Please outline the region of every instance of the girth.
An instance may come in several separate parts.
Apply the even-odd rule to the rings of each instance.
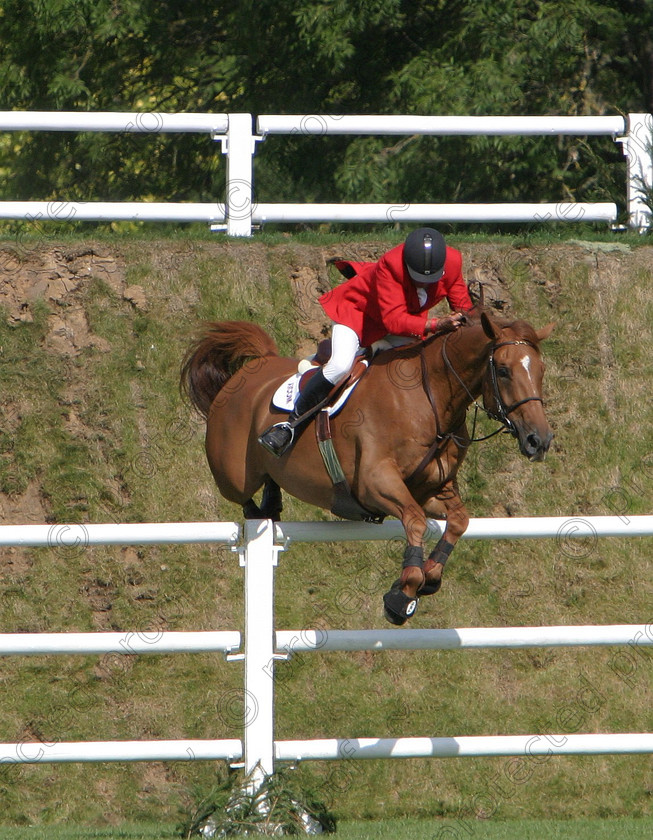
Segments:
[[[363,521],[378,524],[382,523],[385,518],[385,514],[376,514],[364,508],[353,495],[350,488],[336,452],[333,443],[328,412],[323,409],[316,415],[315,428],[317,443],[328,474],[333,484],[333,492],[331,510],[333,514],[342,518],[355,521]]]

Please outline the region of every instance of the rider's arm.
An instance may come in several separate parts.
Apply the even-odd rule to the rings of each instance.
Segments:
[[[402,283],[391,269],[387,261],[383,256],[378,262],[375,274],[373,289],[376,293],[379,310],[383,323],[389,334],[396,335],[422,337],[425,333],[428,311],[416,314],[409,313],[407,309],[406,293]]]

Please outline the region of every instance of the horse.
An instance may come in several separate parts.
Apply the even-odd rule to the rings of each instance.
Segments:
[[[458,491],[457,474],[472,440],[465,419],[472,403],[502,424],[498,431],[509,431],[518,441],[520,452],[531,461],[543,461],[554,435],[545,415],[542,394],[544,367],[539,344],[551,334],[553,323],[536,330],[528,321],[500,319],[484,310],[466,314],[465,324],[453,332],[435,334],[411,344],[377,353],[340,412],[330,420],[332,443],[350,494],[373,522],[390,515],[401,520],[407,540],[400,575],[383,598],[385,618],[399,626],[415,613],[420,597],[439,591],[446,561],[467,528],[470,517]],[[244,517],[280,519],[282,508],[281,488],[298,499],[331,511],[335,492],[314,434],[305,428],[282,458],[275,458],[258,443],[259,434],[284,416],[271,402],[275,390],[297,370],[298,360],[280,356],[274,341],[258,324],[240,321],[207,322],[190,344],[181,366],[181,391],[206,421],[205,447],[208,463],[221,495],[242,506]],[[423,541],[428,529],[427,517],[446,520],[444,533],[426,558]],[[263,487],[260,505],[252,498]]]

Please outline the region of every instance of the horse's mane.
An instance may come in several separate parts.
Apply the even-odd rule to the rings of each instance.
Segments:
[[[498,315],[486,307],[476,306],[466,314],[467,326],[481,325],[481,315],[484,313],[498,326],[502,329],[510,329],[514,334],[516,338],[526,340],[538,347],[539,341],[535,328],[527,321],[523,319],[509,319],[503,316]]]
[[[392,358],[407,358],[418,355],[425,346],[443,341],[449,336],[457,335],[462,339],[466,332],[475,328],[475,332],[480,333],[480,340],[489,345],[490,340],[482,330],[481,316],[484,312],[495,325],[502,329],[511,330],[513,338],[525,340],[539,348],[539,340],[535,328],[527,321],[523,319],[511,319],[501,316],[485,308],[477,306],[465,313],[466,321],[460,329],[454,333],[447,331],[437,332],[424,339],[417,339],[411,343],[383,350],[375,355],[374,361],[380,363]]]

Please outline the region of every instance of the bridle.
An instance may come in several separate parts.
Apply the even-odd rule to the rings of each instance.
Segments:
[[[475,442],[485,440],[502,431],[508,432],[514,437],[518,436],[517,430],[509,415],[520,406],[531,401],[538,401],[543,404],[543,399],[538,396],[530,396],[518,401],[507,407],[501,395],[499,387],[495,357],[495,351],[502,347],[512,345],[527,345],[537,350],[536,344],[526,339],[520,339],[504,341],[495,343],[491,346],[488,364],[493,395],[496,406],[496,411],[492,411],[484,406],[480,405],[471,393],[453,366],[446,352],[446,344],[450,334],[447,334],[442,343],[442,357],[446,366],[466,392],[475,407],[474,427],[470,442]],[[474,431],[476,423],[476,418],[479,410],[483,411],[490,418],[502,424],[501,428],[483,438],[474,438]]]
[[[517,431],[513,423],[508,416],[511,413],[520,406],[531,401],[538,401],[543,404],[543,399],[538,396],[529,396],[506,407],[499,389],[496,364],[494,354],[497,349],[504,346],[513,345],[527,345],[537,350],[536,346],[531,341],[525,339],[505,341],[492,345],[488,364],[490,371],[490,377],[494,398],[497,408],[495,413],[484,407],[484,410],[490,418],[502,423],[505,428],[513,437],[517,437]]]
[[[496,343],[491,346],[489,359],[490,379],[497,410],[492,412],[478,402],[453,366],[446,352],[446,345],[451,333],[447,333],[442,343],[441,353],[445,365],[466,392],[475,408],[472,430],[470,437],[464,440],[452,432],[446,434],[442,433],[437,409],[428,377],[428,369],[423,350],[423,342],[420,348],[420,357],[422,376],[422,384],[434,415],[436,427],[436,438],[420,463],[406,480],[408,482],[418,475],[446,444],[450,440],[454,440],[459,447],[466,448],[472,443],[484,441],[502,432],[510,433],[514,437],[518,437],[517,429],[508,415],[521,405],[530,401],[544,402],[540,396],[527,397],[506,407],[500,392],[497,375],[496,362],[494,357],[495,351],[501,347],[511,345],[527,345],[537,350],[536,345],[526,339],[512,340]],[[499,428],[487,435],[475,438],[476,423],[479,411],[483,411],[487,416],[502,424]]]

